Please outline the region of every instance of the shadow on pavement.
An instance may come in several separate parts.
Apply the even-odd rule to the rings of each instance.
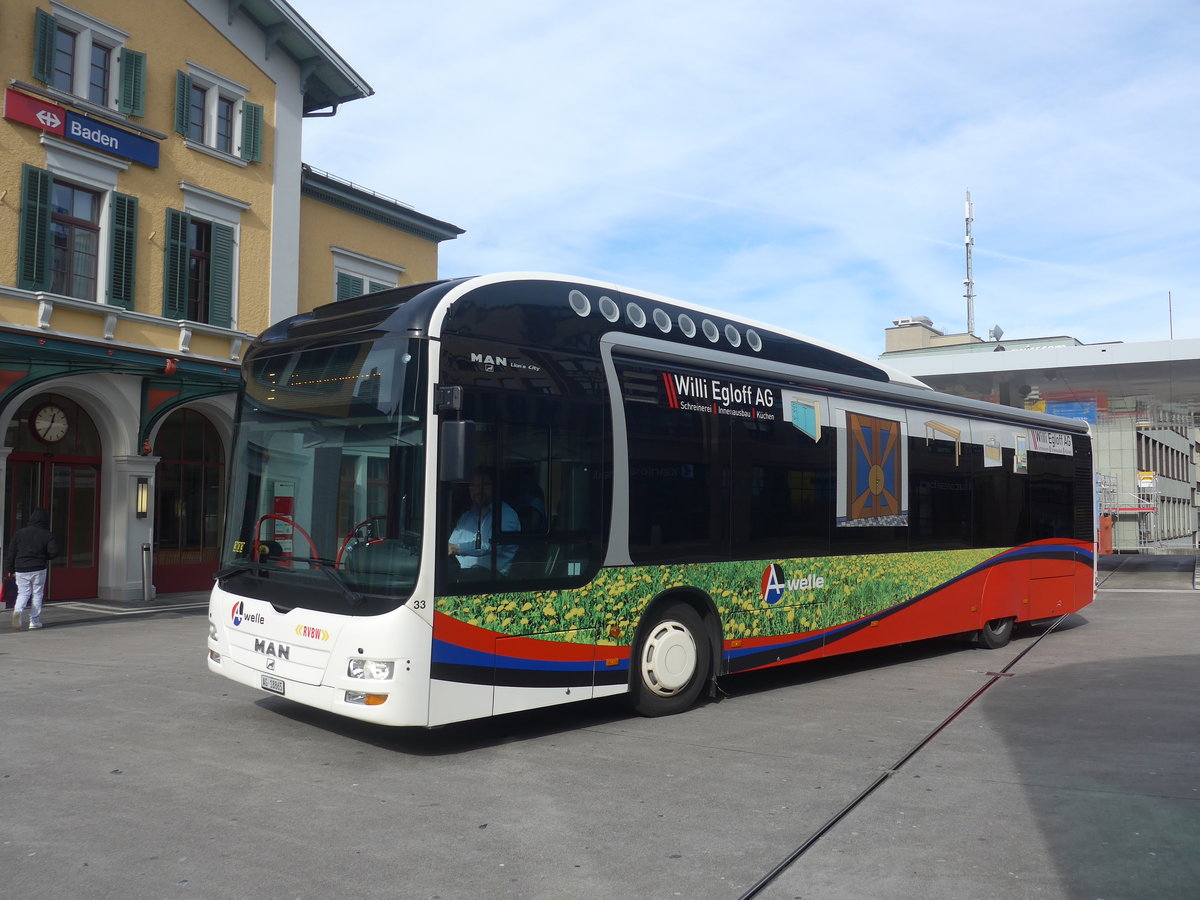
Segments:
[[[348,718],[272,697],[263,697],[255,702],[259,707],[296,722],[372,746],[414,756],[450,756],[519,741],[535,740],[555,734],[604,725],[637,717],[626,709],[620,697],[585,701],[548,708],[508,714],[492,718],[472,720],[434,728],[384,726]]]
[[[1190,655],[1068,665],[1015,679],[1001,692],[988,692],[979,709],[1005,740],[1010,758],[1016,762],[1045,842],[1072,897],[1200,897],[1200,656]]]
[[[627,709],[624,697],[603,698],[458,723],[433,729],[388,727],[355,720],[266,695],[254,701],[260,708],[300,723],[359,742],[405,754],[424,756],[454,755],[518,741],[535,740],[550,735],[642,718]],[[854,673],[860,673],[953,654],[978,654],[978,664],[982,669],[1010,659],[1009,651],[989,651],[973,646],[968,637],[958,636],[921,641],[723,677],[720,681],[719,699],[701,699],[697,707],[765,692],[790,689]],[[1035,637],[1046,631],[1050,622],[1021,625],[1017,637]],[[1074,613],[1055,629],[1061,632],[1087,623],[1086,617]]]

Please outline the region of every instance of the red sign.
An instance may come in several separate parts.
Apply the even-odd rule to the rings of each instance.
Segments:
[[[43,101],[9,88],[5,92],[4,118],[23,123],[57,135],[64,135],[66,123],[66,111],[57,105]]]

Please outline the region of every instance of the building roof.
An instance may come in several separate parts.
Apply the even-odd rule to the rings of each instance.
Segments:
[[[304,163],[301,168],[301,194],[436,243],[452,239],[465,232],[461,228],[419,212],[408,205],[314,168]]]
[[[919,351],[884,354],[889,363],[917,377],[941,391],[975,397],[1002,396],[1004,387],[1037,389],[1041,396],[1098,400],[1111,411],[1139,408],[1168,408],[1192,414],[1200,421],[1200,339],[1090,344],[1079,344],[1070,337],[1038,346],[1038,342],[994,342],[964,346],[957,353],[951,348],[939,348],[938,352]]]
[[[299,65],[301,72],[301,89],[303,93],[303,110],[305,115],[329,108],[331,115],[341,103],[368,97],[375,93],[370,85],[284,0],[229,0],[230,22],[235,11],[240,11],[265,33],[267,57],[278,50],[285,53]]]

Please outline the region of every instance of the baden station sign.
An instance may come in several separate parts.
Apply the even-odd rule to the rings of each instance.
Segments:
[[[5,92],[4,118],[34,127],[51,134],[154,168],[158,168],[159,148],[158,142],[91,117],[65,109],[53,103],[7,88]]]

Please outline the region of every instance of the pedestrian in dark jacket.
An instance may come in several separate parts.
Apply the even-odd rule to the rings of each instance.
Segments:
[[[30,604],[30,630],[42,627],[41,617],[48,571],[49,560],[57,556],[59,552],[57,540],[49,529],[50,515],[47,509],[38,507],[31,512],[27,525],[14,533],[11,538],[5,554],[5,570],[11,578],[15,575],[18,593],[12,618],[12,626],[20,630],[22,623],[22,612]]]

